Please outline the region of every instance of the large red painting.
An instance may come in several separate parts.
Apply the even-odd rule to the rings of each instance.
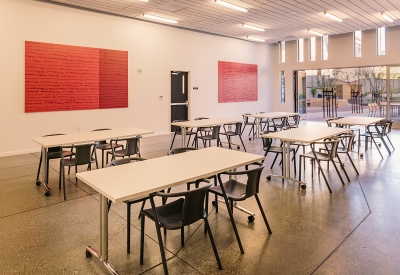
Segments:
[[[232,62],[218,61],[218,103],[233,102],[256,101],[258,100],[258,80],[257,65],[251,64],[236,63]]]
[[[37,112],[113,108],[121,108],[128,107],[128,51],[122,51],[54,44],[25,41],[25,112]]]

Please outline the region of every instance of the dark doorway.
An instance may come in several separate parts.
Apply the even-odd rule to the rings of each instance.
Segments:
[[[188,72],[171,71],[171,122],[175,120],[188,120]],[[171,131],[175,131],[175,126],[171,126]]]

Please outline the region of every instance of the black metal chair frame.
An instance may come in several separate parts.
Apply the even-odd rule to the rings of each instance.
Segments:
[[[250,136],[252,132],[253,132],[252,136],[254,140],[255,134],[255,130],[256,124],[255,120],[251,122],[249,122],[249,117],[246,115],[252,115],[249,113],[246,113],[242,114],[242,115],[244,123],[242,131],[241,135],[242,134],[243,136],[243,133],[247,125],[251,126],[251,128],[248,135],[249,136],[249,140],[251,140]]]
[[[232,148],[231,138],[234,136],[238,136],[242,144],[244,151],[247,152],[241,136],[242,134],[241,128],[242,126],[242,122],[235,122],[237,123],[228,124],[224,124],[223,126],[224,132],[219,134],[224,135],[227,137],[227,138],[229,146],[229,149],[233,149]],[[230,130],[229,127],[232,127],[232,125],[235,125],[235,127],[234,131]],[[225,126],[228,126],[228,131],[227,130]],[[237,145],[238,149],[240,149],[240,146]]]
[[[104,168],[104,159],[105,161],[104,155],[104,151],[108,151],[112,150],[112,145],[105,140],[99,140],[101,141],[96,141],[97,145],[95,147],[96,149],[101,150],[102,162],[102,166],[100,167]],[[91,131],[93,132],[100,131],[104,131],[111,130],[110,128],[103,128],[99,129],[95,129]],[[122,147],[122,149],[124,148],[122,144],[117,144],[117,141],[114,145],[114,148],[118,148]]]
[[[255,165],[260,166],[254,169],[249,170],[247,164],[245,167],[246,171],[229,171],[218,174],[217,176],[219,184],[218,186],[212,187],[208,190],[207,194],[206,203],[206,210],[208,213],[208,194],[212,193],[218,196],[222,196],[225,201],[231,222],[241,253],[244,254],[244,252],[237,229],[235,223],[233,216],[233,210],[234,202],[243,201],[253,196],[255,197],[259,208],[267,228],[270,235],[272,232],[260,201],[258,196],[259,190],[260,177],[263,170],[265,166],[261,163],[257,162],[249,165]],[[238,176],[243,175],[247,175],[247,182],[245,183],[240,182],[234,179],[231,179],[226,182],[222,183],[221,175]],[[218,203],[217,199],[215,204],[216,210],[218,214]],[[204,229],[206,232],[207,228]]]
[[[211,184],[209,185],[188,191],[176,193],[165,193],[157,192],[149,195],[150,202],[152,207],[149,209],[142,210],[141,225],[140,254],[140,264],[143,265],[144,253],[144,241],[145,217],[147,217],[154,221],[156,229],[161,256],[164,270],[164,274],[168,274],[168,271],[161,232],[161,227],[168,230],[181,230],[181,246],[184,247],[184,227],[198,221],[198,220],[203,219],[208,234],[212,245],[213,250],[219,269],[222,270],[222,266],[208,220],[208,212],[204,210],[204,201],[208,189],[210,188]],[[182,197],[172,202],[158,207],[157,208],[154,201],[154,197],[169,198],[173,198]]]
[[[133,155],[137,155],[141,158],[140,149],[140,140],[143,136],[136,136],[136,137],[121,139],[114,139],[110,140],[110,143],[112,148],[111,152],[107,152],[107,157],[106,159],[108,164],[108,155],[112,155],[111,161],[116,159],[116,157],[120,157],[124,158],[125,157],[129,157]],[[124,141],[126,142],[125,147],[125,149],[115,150],[118,148],[114,146],[114,144],[121,145],[116,143],[118,142],[122,142]]]
[[[380,144],[376,142],[376,139],[379,139],[385,147],[389,155],[392,153],[389,147],[384,138],[386,137],[387,141],[389,142],[393,149],[394,151],[395,149],[391,141],[388,136],[388,135],[391,131],[391,126],[392,128],[393,121],[388,120],[384,120],[374,124],[366,126],[366,132],[359,135],[365,137],[365,151],[367,150],[368,140],[369,140],[374,143],[376,148],[377,148],[380,155],[381,155],[381,159],[383,156],[380,149]]]
[[[203,131],[198,131],[199,134],[200,132],[200,136],[196,135],[196,141],[195,148],[198,148],[198,139],[201,139],[203,142],[204,149],[205,148],[207,144],[207,140],[209,142],[209,146],[211,146],[211,140],[216,140],[217,142],[217,146],[218,146],[222,147],[222,143],[220,140],[220,131],[221,125],[210,126],[210,134],[202,135]]]
[[[176,135],[182,135],[181,131],[181,127],[177,126],[176,126],[173,138],[171,143],[170,150],[172,149]],[[192,131],[192,128],[186,128],[186,136],[189,136],[189,138],[187,142],[187,147],[189,146],[190,140],[192,135],[196,135],[197,131],[195,132]],[[173,123],[176,122],[185,122],[189,120],[174,120]]]
[[[87,170],[91,170],[91,165],[93,162],[96,164],[96,168],[98,169],[97,156],[95,148],[96,143],[90,143],[88,144],[76,145],[66,146],[62,146],[60,150],[66,149],[75,150],[75,154],[74,157],[70,157],[69,159],[65,159],[63,155],[61,155],[60,163],[59,186],[59,190],[61,190],[61,178],[63,178],[62,182],[63,186],[64,200],[66,200],[66,189],[65,176],[64,167],[66,166],[70,167],[75,166],[75,178],[76,184],[78,180],[76,176],[77,172],[77,166],[82,165],[88,165]],[[94,153],[94,158],[92,157]]]

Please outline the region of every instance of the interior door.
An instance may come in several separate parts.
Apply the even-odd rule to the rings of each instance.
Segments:
[[[171,71],[171,122],[175,120],[187,120],[188,118],[188,72]],[[171,131],[175,131],[175,126],[171,126]]]

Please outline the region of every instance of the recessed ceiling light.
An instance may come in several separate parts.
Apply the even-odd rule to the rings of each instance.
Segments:
[[[323,34],[309,29],[309,30],[307,31],[311,33],[319,36],[323,36]]]
[[[259,42],[265,42],[265,40],[263,39],[258,38],[249,36],[246,37],[250,40],[251,40]]]
[[[240,7],[230,3],[219,0],[215,0],[215,3],[219,4],[232,9],[238,10],[243,12],[247,12],[248,10],[244,8]]]
[[[179,23],[175,20],[174,20],[166,18],[156,16],[149,14],[143,14],[144,17],[155,20],[171,23],[175,23],[173,24]]]
[[[394,22],[392,18],[387,15],[386,13],[382,13],[381,15],[388,21],[392,23],[393,22]]]
[[[242,26],[247,28],[259,31],[266,31],[262,28],[256,27],[251,25],[243,24],[242,25]]]
[[[139,0],[143,2],[148,2],[148,0]]]
[[[339,22],[340,22],[344,21],[340,18],[327,12],[324,12],[324,13],[327,17],[331,17],[330,18],[335,20]]]

